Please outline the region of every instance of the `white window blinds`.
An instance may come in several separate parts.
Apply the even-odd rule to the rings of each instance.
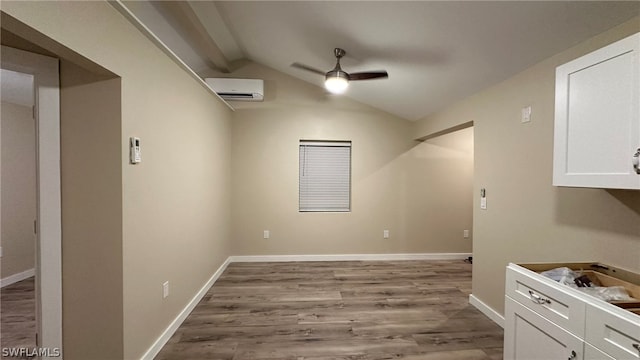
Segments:
[[[326,142],[318,141],[300,141],[299,158],[299,212],[350,212],[350,176],[351,142],[345,141]]]

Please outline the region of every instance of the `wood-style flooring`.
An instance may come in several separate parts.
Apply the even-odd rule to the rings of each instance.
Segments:
[[[157,356],[157,360],[212,359],[239,360],[283,359],[290,360],[348,360],[416,359],[435,360],[477,360],[502,359],[503,330],[468,303],[471,286],[471,264],[457,261],[374,261],[251,263],[231,263],[226,270]]]
[[[3,348],[33,348],[36,344],[35,336],[36,332],[35,325],[35,291],[34,276],[22,281],[6,286],[0,289],[0,343]]]

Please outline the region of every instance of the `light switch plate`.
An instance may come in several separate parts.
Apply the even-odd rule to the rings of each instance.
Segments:
[[[521,121],[523,123],[530,122],[531,120],[531,113],[532,111],[531,106],[527,106],[527,107],[522,108],[521,114],[522,112]]]
[[[140,138],[136,137],[130,137],[130,164],[137,164],[141,162],[141,147]]]
[[[167,281],[163,283],[163,298],[165,298],[169,296],[169,282]]]

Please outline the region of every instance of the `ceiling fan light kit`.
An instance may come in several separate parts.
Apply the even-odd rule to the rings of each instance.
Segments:
[[[341,69],[340,64],[340,59],[346,54],[345,50],[338,48],[334,48],[334,55],[336,58],[336,64],[334,68],[326,73],[322,71],[300,63],[293,63],[291,66],[321,75],[325,75],[325,88],[330,92],[336,94],[344,93],[348,87],[349,81],[362,80],[367,80],[381,78],[388,78],[388,75],[386,71],[376,71],[353,73],[350,74]]]
[[[340,94],[345,92],[348,86],[348,78],[346,74],[342,71],[330,71],[325,77],[325,82],[324,84],[326,89],[330,92],[336,94]]]

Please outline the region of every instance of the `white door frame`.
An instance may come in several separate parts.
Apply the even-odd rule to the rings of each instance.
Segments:
[[[62,333],[61,238],[61,193],[60,170],[60,106],[59,63],[58,59],[2,46],[1,51],[1,68],[34,75],[35,100],[37,187],[37,202],[36,271],[36,310],[38,341],[37,347],[52,349],[56,348],[62,350]],[[49,358],[43,355],[43,359]]]

